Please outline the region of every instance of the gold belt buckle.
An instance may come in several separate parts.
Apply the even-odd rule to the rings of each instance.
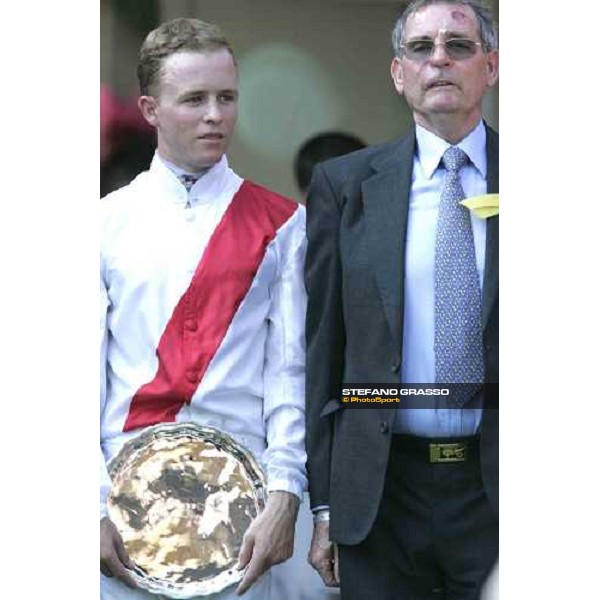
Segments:
[[[467,445],[464,443],[429,443],[429,459],[430,463],[464,462],[467,457]]]

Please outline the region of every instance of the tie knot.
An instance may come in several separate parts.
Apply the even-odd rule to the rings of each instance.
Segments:
[[[443,153],[442,161],[447,171],[452,171],[456,172],[468,163],[469,159],[467,155],[463,150],[456,146],[451,146]]]
[[[189,193],[190,190],[199,178],[199,176],[190,174],[182,174],[177,177]]]

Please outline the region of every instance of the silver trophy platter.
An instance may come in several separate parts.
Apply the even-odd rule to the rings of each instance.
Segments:
[[[243,537],[250,524],[264,508],[266,497],[266,479],[258,463],[251,453],[228,435],[213,428],[187,423],[160,424],[146,429],[139,436],[128,441],[108,466],[113,485],[107,503],[108,513],[121,535],[128,553],[136,567],[131,573],[139,587],[153,593],[181,599],[214,594],[240,581],[244,574],[236,566]]]

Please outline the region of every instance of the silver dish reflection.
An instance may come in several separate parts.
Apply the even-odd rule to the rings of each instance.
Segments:
[[[128,442],[108,466],[113,483],[107,505],[109,516],[120,532],[129,555],[136,565],[133,575],[140,587],[151,592],[181,599],[213,594],[241,580],[243,573],[235,568],[243,536],[252,521],[264,509],[266,490],[265,477],[252,454],[229,436],[213,428],[187,423],[155,425]]]

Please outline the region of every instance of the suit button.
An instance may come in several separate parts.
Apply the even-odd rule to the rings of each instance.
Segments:
[[[387,434],[389,430],[389,426],[387,422],[383,421],[380,424],[380,430],[382,434]]]

